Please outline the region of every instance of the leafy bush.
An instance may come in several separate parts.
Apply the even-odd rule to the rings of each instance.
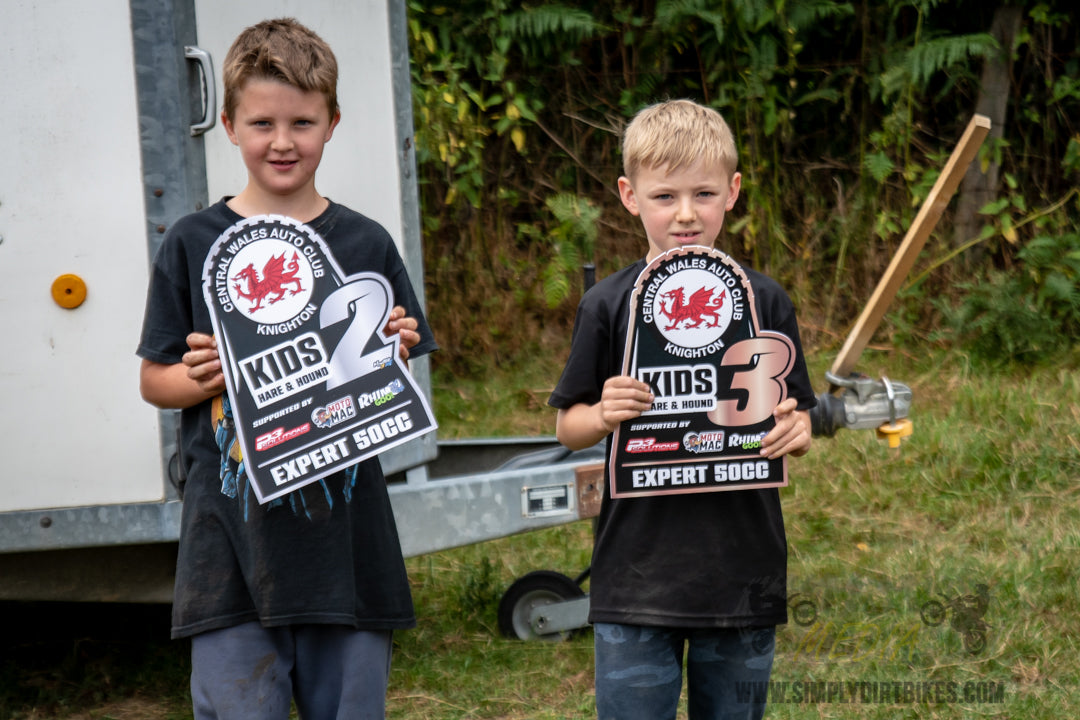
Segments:
[[[1061,353],[1071,350],[1080,338],[1080,229],[1055,235],[1039,235],[1018,251],[1019,267],[1010,272],[992,271],[985,282],[964,284],[960,287],[966,294],[961,304],[954,310],[947,312],[961,342],[975,358],[993,363],[1022,362],[1046,363],[1058,360]]]
[[[640,224],[625,212],[614,189],[621,170],[620,135],[630,117],[647,103],[688,97],[721,111],[737,136],[743,190],[719,245],[736,259],[776,277],[796,299],[808,346],[840,339],[884,270],[972,114],[1003,103],[978,162],[987,180],[986,194],[961,189],[964,212],[957,237],[932,250],[941,258],[966,252],[973,208],[995,202],[995,247],[975,237],[978,250],[965,254],[965,278],[1011,266],[1017,249],[1045,233],[1035,222],[1021,229],[1012,217],[1074,188],[1080,161],[1080,80],[1080,25],[1071,2],[1050,0],[1033,4],[878,0],[854,4],[835,0],[789,3],[641,0],[515,3],[510,0],[408,0],[416,152],[423,219],[428,317],[444,348],[432,361],[461,375],[482,377],[493,364],[511,364],[528,355],[565,353],[579,288],[578,259],[595,264],[599,278],[639,258],[645,247]],[[929,309],[933,297],[959,298],[952,273],[930,275],[917,285],[912,303]],[[940,314],[913,316],[909,335],[939,330]],[[948,219],[937,234],[949,237]]]

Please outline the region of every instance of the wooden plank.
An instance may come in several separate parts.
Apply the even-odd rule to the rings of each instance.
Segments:
[[[928,195],[867,304],[847,338],[831,369],[832,374],[840,378],[850,375],[860,355],[879,326],[889,305],[914,264],[915,260],[961,182],[967,169],[991,128],[991,119],[982,115],[974,115],[935,184]]]

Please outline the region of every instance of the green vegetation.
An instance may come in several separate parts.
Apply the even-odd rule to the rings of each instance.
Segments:
[[[941,308],[948,317],[960,343],[976,357],[989,363],[1036,362],[1073,352],[1080,333],[1080,228],[1036,236],[1018,251],[1017,258],[1023,265],[1012,272],[992,271],[983,283],[963,283],[958,287],[966,296],[954,308],[943,302]]]
[[[777,278],[794,295],[808,340],[821,345],[841,337],[868,297],[973,114],[989,115],[994,126],[975,164],[983,172],[967,178],[879,337],[885,343],[962,341],[979,356],[1045,358],[1050,336],[1075,337],[1076,260],[1060,263],[1058,274],[1041,279],[1046,263],[1026,246],[1051,244],[1056,253],[1080,252],[1080,197],[1076,192],[1080,160],[1080,23],[1074,6],[1065,2],[982,3],[905,0],[716,3],[693,0],[513,3],[508,0],[408,0],[429,316],[438,335],[454,339],[434,361],[459,376],[484,377],[491,363],[505,366],[537,354],[562,355],[582,282],[578,259],[595,262],[600,278],[640,256],[645,245],[639,224],[622,208],[615,193],[621,128],[641,106],[669,97],[690,97],[721,110],[736,131],[744,189],[719,246],[732,256]],[[1008,326],[1037,316],[1041,327],[1032,336]]]

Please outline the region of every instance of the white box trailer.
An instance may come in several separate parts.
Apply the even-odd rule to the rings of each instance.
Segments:
[[[0,124],[10,149],[0,179],[0,403],[0,599],[170,602],[180,511],[175,412],[159,412],[139,397],[136,348],[141,325],[149,264],[167,229],[177,219],[243,187],[247,177],[238,153],[215,120],[220,110],[220,64],[232,39],[245,27],[268,17],[292,16],[314,29],[334,48],[342,71],[339,91],[343,117],[318,175],[321,192],[380,221],[397,241],[421,301],[423,275],[404,1],[258,0],[10,0],[1,11],[6,40],[0,91],[5,107]],[[437,478],[438,442],[432,433],[382,455],[405,553],[415,555],[578,519],[582,507],[575,470],[580,460],[556,448],[553,439],[445,443],[442,456],[456,466]],[[414,361],[411,369],[431,399],[427,360]],[[492,468],[522,450],[534,453],[502,472]],[[586,512],[595,510],[597,488],[585,477]]]

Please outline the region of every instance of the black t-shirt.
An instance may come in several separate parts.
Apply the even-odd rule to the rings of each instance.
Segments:
[[[173,613],[173,637],[182,637],[258,619],[267,626],[307,623],[342,624],[361,629],[410,628],[416,620],[385,480],[378,459],[374,457],[261,506],[250,488],[232,472],[237,465],[222,457],[212,424],[211,400],[181,411],[181,454],[186,476]],[[170,365],[181,362],[189,332],[214,333],[203,296],[202,271],[209,250],[221,233],[243,219],[223,202],[179,220],[168,234],[153,263],[142,335],[137,354],[151,361]],[[332,202],[324,213],[308,224],[324,239],[346,276],[367,270],[385,275],[393,290],[394,301],[418,321],[421,341],[409,352],[414,358],[437,348],[392,239],[377,222]]]
[[[590,621],[672,627],[752,627],[786,623],[786,541],[778,489],[761,489],[614,499],[605,491],[596,530],[590,580]],[[579,305],[568,362],[548,404],[563,410],[579,403],[594,404],[600,400],[605,380],[621,373],[629,319],[629,304],[635,281],[647,265],[644,259],[602,280],[586,293]],[[746,268],[754,292],[759,330],[774,330],[789,336],[796,347],[796,363],[787,378],[788,396],[796,398],[801,411],[816,405],[801,347],[793,304],[780,286],[765,275]]]

